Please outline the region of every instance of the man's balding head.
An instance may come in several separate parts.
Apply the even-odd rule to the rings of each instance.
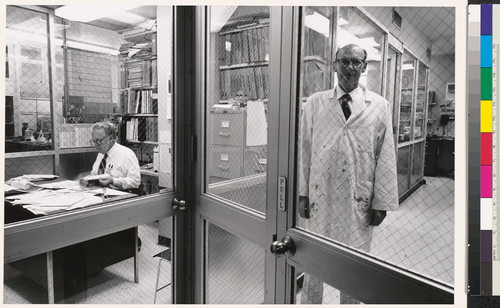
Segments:
[[[367,64],[366,62],[367,54],[365,50],[356,44],[349,44],[338,49],[334,66],[334,70],[337,74],[340,88],[345,92],[348,93],[357,88],[361,74],[366,71]]]

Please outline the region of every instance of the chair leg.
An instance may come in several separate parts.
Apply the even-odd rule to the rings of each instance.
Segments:
[[[138,259],[138,227],[135,227],[135,240],[134,259],[134,282],[137,283],[139,282],[139,278]]]
[[[161,258],[160,258],[158,266],[157,276],[155,290],[154,300],[154,304],[156,304],[157,293],[158,291],[158,285],[160,276],[161,264]]]

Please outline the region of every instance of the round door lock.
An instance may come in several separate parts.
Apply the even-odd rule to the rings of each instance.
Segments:
[[[277,258],[283,257],[285,255],[288,257],[294,256],[296,247],[294,241],[288,236],[284,236],[281,241],[277,241],[273,242],[270,248],[271,249],[271,253]]]

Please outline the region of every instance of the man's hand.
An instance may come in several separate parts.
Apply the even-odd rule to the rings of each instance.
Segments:
[[[371,226],[377,226],[385,219],[386,215],[386,211],[384,210],[380,210],[370,209],[368,213],[368,224]]]
[[[102,187],[106,187],[112,184],[113,184],[113,178],[108,174],[103,174],[99,180],[99,185]]]
[[[80,186],[83,188],[87,188],[89,186],[89,182],[84,178],[81,178],[79,182]]]
[[[309,200],[308,197],[304,196],[299,196],[299,202],[298,207],[299,215],[302,217],[307,219],[310,218]]]

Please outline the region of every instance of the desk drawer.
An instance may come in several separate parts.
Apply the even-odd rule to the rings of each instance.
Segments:
[[[213,145],[208,148],[209,153],[208,160],[209,158],[208,165],[209,167],[208,172],[208,176],[219,177],[229,179],[240,177],[243,164],[243,156],[242,147],[222,146],[217,146]]]
[[[244,119],[244,113],[233,113],[221,114],[211,113],[208,120],[210,125],[209,138],[208,136],[210,144],[225,145],[231,145],[238,146],[243,145]]]

